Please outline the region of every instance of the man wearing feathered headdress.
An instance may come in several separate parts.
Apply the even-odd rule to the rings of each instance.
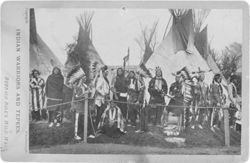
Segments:
[[[83,139],[79,136],[79,130],[80,128],[83,124],[79,121],[84,114],[85,96],[87,94],[89,94],[89,90],[87,85],[86,84],[86,76],[84,72],[81,67],[76,67],[67,77],[68,81],[67,82],[73,89],[73,94],[71,107],[71,111],[75,112],[74,113],[75,120],[74,137],[75,140],[79,140]],[[93,121],[91,121],[91,118],[89,114],[88,119],[88,132],[89,138],[94,138],[94,130]]]

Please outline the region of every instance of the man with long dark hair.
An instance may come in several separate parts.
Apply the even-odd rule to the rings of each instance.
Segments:
[[[135,73],[134,71],[130,71],[128,77],[128,117],[130,121],[132,126],[135,127],[136,127],[136,122],[137,114],[139,109],[137,109],[138,107],[139,106],[134,103],[138,102],[138,97],[139,93],[138,86],[138,81],[135,75]]]
[[[204,81],[205,77],[205,73],[204,72],[200,72],[202,73],[199,73],[198,84],[198,89],[199,93],[198,98],[198,109],[199,107],[198,114],[198,124],[199,122],[198,126],[199,128],[203,128],[203,126],[205,123],[205,115],[207,115],[207,110],[208,109],[204,108],[209,106],[209,87]]]
[[[230,80],[230,82],[228,86],[228,94],[229,92],[228,96],[230,101],[229,114],[229,124],[232,128],[235,124],[236,118],[235,116],[236,112],[240,109],[240,105],[238,103],[239,96],[238,95],[236,86],[237,80],[237,76],[235,75],[231,75]]]
[[[211,127],[219,127],[220,125],[220,114],[219,116],[220,107],[222,106],[223,102],[223,89],[221,85],[222,78],[220,74],[215,74],[212,84],[210,86],[210,90],[211,104],[213,108],[210,112],[211,118]]]
[[[154,125],[158,124],[159,126],[161,123],[161,117],[165,103],[165,98],[163,97],[167,94],[168,90],[168,87],[166,81],[163,77],[162,74],[162,70],[158,67],[157,66],[155,73],[155,77],[151,79],[151,80],[149,83],[148,91],[150,95],[150,99],[149,103],[151,107],[152,114],[155,116],[154,119]]]
[[[139,130],[135,131],[138,133],[140,133],[148,131],[147,120],[147,114],[148,116],[147,111],[148,111],[147,108],[145,100],[145,83],[143,77],[143,75],[142,74],[138,74],[138,86],[139,92],[138,99],[137,103],[138,103],[137,107],[139,108],[139,120],[140,118],[139,126]]]
[[[121,111],[124,119],[125,118],[126,120],[127,114],[127,100],[128,84],[127,79],[126,79],[123,68],[118,68],[117,71],[117,75],[114,81],[113,80],[114,86],[113,90],[114,94],[114,97],[113,97],[116,102],[117,106],[121,109]]]

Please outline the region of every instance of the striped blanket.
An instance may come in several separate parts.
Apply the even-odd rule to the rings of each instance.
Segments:
[[[187,104],[191,102],[193,98],[193,89],[191,85],[192,84],[191,81],[186,81],[184,82],[183,83],[183,87],[182,88],[183,90],[184,102]]]

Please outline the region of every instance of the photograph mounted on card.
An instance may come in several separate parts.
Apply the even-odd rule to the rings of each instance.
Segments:
[[[244,2],[94,2],[7,2],[2,5],[2,68],[2,123],[1,127],[2,135],[1,145],[3,159],[10,161],[37,161],[78,161],[82,160],[95,161],[108,161],[115,159],[140,162],[161,160],[184,161],[184,155],[189,155],[191,161],[212,160],[217,161],[226,160],[230,162],[232,157],[240,162],[248,158],[248,105],[249,90],[248,34],[249,30],[248,7]],[[63,154],[59,156],[54,154]]]

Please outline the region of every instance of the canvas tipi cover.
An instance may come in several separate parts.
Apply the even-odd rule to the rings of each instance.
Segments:
[[[209,65],[205,59],[201,56],[199,52],[196,48],[194,44],[194,31],[193,25],[192,10],[187,10],[179,15],[171,11],[173,18],[173,23],[168,33],[162,42],[149,59],[147,63],[145,64],[148,69],[153,69],[159,65],[163,72],[163,76],[166,80],[169,87],[175,80],[175,76],[172,74],[175,73],[181,69],[186,66],[193,72],[205,71],[205,81],[207,84],[211,84],[213,79],[214,73],[218,73],[213,70]],[[207,59],[213,64],[211,58]],[[186,52],[189,47],[190,53]],[[226,90],[223,92],[227,92]]]
[[[30,9],[30,71],[33,71],[31,70],[36,69],[40,71],[42,77],[46,77],[51,73],[54,66],[58,66],[60,69],[62,66],[62,64],[42,39],[39,35],[36,30],[36,26],[34,9]]]
[[[92,32],[92,22],[91,24],[92,18],[94,13],[88,13],[86,12],[78,18],[79,28],[78,36],[76,45],[72,53],[74,55],[69,55],[65,64],[65,68],[67,72],[70,72],[73,66],[80,65],[84,72],[85,72],[87,79],[87,83],[90,83],[95,77],[96,73],[104,64],[96,49],[93,44],[91,36]]]

